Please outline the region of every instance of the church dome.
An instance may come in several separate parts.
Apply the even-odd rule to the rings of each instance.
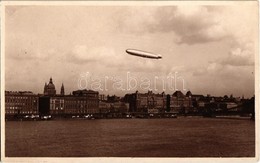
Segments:
[[[45,95],[56,95],[56,91],[55,86],[52,81],[52,78],[50,78],[50,80],[48,84],[45,83],[44,92]]]
[[[55,89],[55,86],[52,81],[52,78],[50,78],[50,80],[47,86],[48,89]]]
[[[49,83],[47,86],[48,89],[55,89],[55,85],[53,83]]]

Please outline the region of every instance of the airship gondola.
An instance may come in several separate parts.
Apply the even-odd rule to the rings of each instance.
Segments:
[[[153,59],[161,59],[162,57],[161,55],[148,52],[138,50],[134,49],[127,49],[126,51],[128,54],[140,57],[148,58]]]

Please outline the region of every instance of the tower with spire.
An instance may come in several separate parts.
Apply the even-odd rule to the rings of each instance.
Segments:
[[[48,93],[47,92],[47,83],[45,82],[44,90],[44,94]]]
[[[62,84],[60,94],[60,95],[64,96],[65,95],[64,86],[62,82]]]

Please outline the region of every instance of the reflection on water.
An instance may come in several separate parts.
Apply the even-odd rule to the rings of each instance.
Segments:
[[[172,157],[211,156],[215,157],[236,156],[254,156],[255,141],[254,140],[254,122],[247,120],[213,119],[201,118],[196,117],[190,118],[181,117],[176,119],[111,119],[89,120],[69,120],[47,121],[6,121],[6,156],[16,156],[64,157],[100,157],[118,156],[129,157],[150,157]]]

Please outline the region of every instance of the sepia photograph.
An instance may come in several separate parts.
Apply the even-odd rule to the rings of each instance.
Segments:
[[[97,162],[101,160],[115,162],[121,160],[128,162],[139,161],[148,162],[164,162],[197,161],[194,159],[212,159],[216,162],[220,161],[239,162],[256,162],[259,158],[258,143],[259,102],[259,14],[257,1],[185,1],[137,1],[47,2],[3,1],[1,5],[1,162],[41,162],[82,161]]]

